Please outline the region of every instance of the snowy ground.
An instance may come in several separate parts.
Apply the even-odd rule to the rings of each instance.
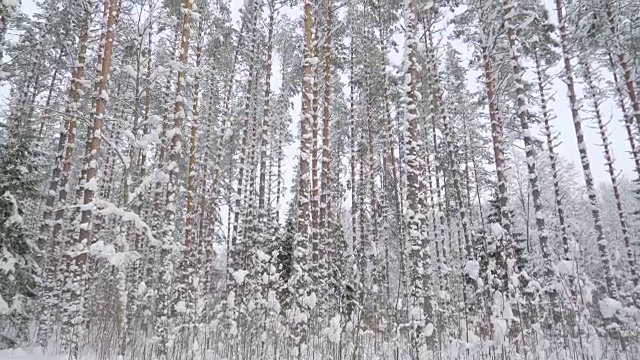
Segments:
[[[68,356],[62,355],[43,355],[41,351],[30,352],[20,349],[12,349],[8,350],[0,350],[0,360],[67,360]]]

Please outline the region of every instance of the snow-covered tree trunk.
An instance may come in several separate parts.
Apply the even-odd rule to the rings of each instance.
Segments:
[[[8,23],[12,16],[14,16],[16,9],[21,3],[18,1],[11,1],[7,0],[0,3],[0,59],[4,58],[4,51],[5,39],[8,27]]]
[[[158,342],[158,356],[162,359],[166,359],[168,354],[171,307],[170,287],[171,273],[171,257],[173,250],[176,246],[175,241],[177,193],[179,185],[179,164],[181,153],[182,125],[185,117],[184,102],[186,81],[185,77],[190,39],[190,25],[192,14],[192,0],[183,0],[181,7],[183,15],[181,25],[181,35],[178,70],[176,84],[176,94],[173,113],[173,127],[166,132],[167,142],[169,149],[169,162],[167,168],[169,172],[169,180],[166,193],[167,197],[165,208],[164,222],[161,230],[162,242],[160,261],[160,283],[158,289],[158,317],[156,325],[156,334],[159,338]],[[185,244],[187,248],[191,245]]]
[[[195,52],[195,64],[193,80],[193,94],[192,115],[190,135],[189,161],[187,183],[187,194],[185,234],[185,248],[183,252],[182,275],[181,286],[185,287],[185,296],[177,301],[185,301],[184,328],[186,335],[186,346],[193,347],[190,341],[197,331],[196,322],[197,293],[199,289],[194,288],[197,282],[201,286],[202,279],[195,280],[198,274],[197,270],[201,268],[202,257],[201,246],[203,239],[197,237],[198,232],[194,228],[196,217],[198,216],[196,208],[196,177],[200,171],[197,167],[197,151],[199,147],[198,132],[201,126],[200,117],[200,78],[202,54],[203,19],[198,22]],[[204,192],[204,188],[198,190]]]
[[[628,96],[630,100],[633,111],[633,115],[636,120],[637,126],[640,127],[640,101],[638,98],[638,93],[636,87],[635,76],[633,66],[628,55],[622,46],[616,17],[614,13],[612,0],[605,0],[605,9],[607,21],[609,25],[609,30],[613,38],[613,43],[616,54],[617,62],[622,72]]]
[[[74,283],[75,292],[73,296],[76,305],[72,314],[73,318],[72,322],[74,331],[73,342],[70,356],[75,360],[78,356],[78,342],[81,333],[80,329],[84,326],[83,311],[83,303],[81,290],[85,285],[87,275],[86,270],[87,254],[92,232],[92,218],[95,205],[94,196],[98,188],[97,179],[98,164],[102,138],[102,134],[106,113],[106,106],[108,99],[108,87],[114,48],[114,43],[116,32],[116,26],[119,9],[119,0],[108,0],[108,14],[105,32],[105,41],[100,65],[99,80],[96,93],[94,95],[94,109],[91,139],[91,144],[86,155],[90,158],[87,166],[86,177],[83,189],[83,202],[79,236],[76,248]]]
[[[420,157],[423,144],[420,138],[420,126],[418,104],[422,99],[419,89],[420,85],[420,66],[417,61],[417,25],[416,10],[417,4],[411,0],[404,0],[404,22],[406,27],[403,73],[404,71],[404,108],[405,130],[404,138],[406,153],[406,182],[407,186],[405,219],[406,223],[408,241],[411,247],[409,256],[411,262],[410,275],[411,279],[409,313],[409,319],[412,325],[412,344],[419,353],[426,351],[426,344],[422,338],[432,336],[433,328],[431,321],[431,299],[426,295],[429,283],[428,273],[431,265],[429,259],[428,240],[424,233],[426,220],[421,193],[426,186],[426,180],[423,173],[424,169],[423,161]]]
[[[224,157],[225,145],[230,141],[233,134],[231,127],[231,116],[230,109],[232,102],[236,70],[241,52],[244,46],[245,34],[246,30],[250,25],[251,20],[246,13],[251,11],[251,1],[245,4],[244,14],[241,21],[241,27],[238,36],[233,57],[231,63],[229,74],[224,83],[224,94],[221,115],[221,129],[220,127],[221,136],[215,144],[215,155],[214,153],[215,165],[213,170],[211,186],[212,191],[211,198],[209,205],[215,212],[218,207],[218,198],[222,192],[220,189],[220,182],[223,169],[221,164]],[[215,229],[215,215],[213,215],[212,220],[209,225],[212,229]],[[227,251],[227,268],[231,254],[231,250],[228,246]],[[229,215],[232,210],[230,206]],[[231,241],[228,242],[231,246]]]
[[[358,211],[359,205],[357,200],[356,183],[356,111],[355,94],[356,90],[355,83],[355,65],[354,60],[355,56],[355,43],[356,39],[352,29],[351,42],[350,40],[349,83],[350,90],[349,93],[349,157],[350,173],[349,182],[350,198],[351,202],[350,206],[351,238],[351,260],[355,265],[356,259],[357,230],[358,220]],[[349,279],[351,283],[350,286],[354,286],[353,282],[355,281],[356,276],[350,272]],[[352,21],[351,27],[355,26]]]
[[[198,146],[197,141],[197,131],[200,126],[199,115],[199,98],[200,86],[199,81],[200,77],[199,74],[201,59],[202,45],[199,41],[196,47],[195,69],[193,93],[193,113],[191,123],[189,140],[190,141],[187,186],[186,220],[185,233],[185,246],[188,247],[193,243],[195,217],[196,217],[195,205],[196,199],[195,189],[196,177],[196,151]]]
[[[260,130],[260,170],[259,189],[258,206],[261,212],[260,217],[264,220],[268,210],[264,207],[270,207],[270,204],[266,203],[266,192],[271,190],[267,188],[267,181],[266,177],[269,169],[267,166],[268,155],[267,154],[268,149],[269,131],[272,124],[270,123],[271,117],[271,80],[273,49],[273,40],[276,15],[276,10],[273,3],[269,2],[270,9],[268,26],[267,47],[265,69],[265,86],[262,124]]]
[[[612,189],[616,204],[616,208],[623,240],[629,265],[630,279],[633,283],[634,291],[633,298],[636,305],[638,300],[638,293],[635,289],[638,287],[639,281],[634,252],[631,246],[631,241],[628,224],[621,197],[618,180],[618,175],[615,169],[615,162],[607,127],[601,111],[602,101],[601,92],[596,82],[597,75],[592,74],[592,70],[588,60],[584,59],[581,63],[584,78],[586,86],[586,95],[590,99],[594,117],[596,121],[600,136],[606,165],[610,177]]]
[[[373,309],[374,319],[371,323],[374,329],[379,322],[379,299],[381,285],[380,278],[380,262],[378,261],[379,237],[380,233],[379,228],[379,215],[376,186],[375,149],[374,130],[376,125],[373,121],[375,115],[371,114],[368,117],[367,128],[368,142],[367,146],[368,162],[368,177],[367,186],[369,189],[370,209],[369,211],[371,219],[366,243],[368,248],[364,253],[368,253],[368,258],[371,270],[371,285],[369,286],[371,295],[371,299],[374,303]],[[373,101],[371,101],[371,107],[373,107]]]
[[[514,85],[516,97],[517,111],[522,131],[522,135],[525,147],[526,160],[529,183],[533,200],[538,239],[544,262],[544,275],[549,281],[553,276],[553,269],[548,241],[548,234],[546,228],[539,186],[538,175],[536,164],[536,155],[531,133],[529,126],[529,114],[526,95],[520,62],[520,57],[518,53],[516,42],[516,32],[513,20],[519,11],[516,4],[510,0],[503,0],[502,4],[504,13],[504,25],[507,31],[511,66],[514,79]],[[518,244],[523,255],[525,250],[526,244]],[[548,294],[554,302],[555,294],[553,291]],[[518,270],[520,273],[524,268],[525,264],[521,263]]]
[[[394,215],[386,220],[392,223],[395,219],[395,234],[400,240],[401,249],[403,249],[404,240],[406,236],[403,231],[405,230],[404,218],[401,205],[400,180],[398,165],[395,154],[396,144],[394,135],[396,131],[390,107],[391,101],[391,97],[390,93],[391,89],[386,71],[386,62],[382,65],[383,86],[384,128],[382,132],[384,147],[383,166],[389,173],[388,182],[390,189],[389,200],[389,206]],[[385,242],[385,270],[388,283],[386,285],[385,290],[388,301],[391,288],[389,274],[389,244]],[[399,295],[402,287],[400,285],[404,278],[404,264],[405,260],[403,252],[401,250],[400,255],[398,295]],[[380,41],[381,43],[380,48],[385,50],[384,41],[385,37],[381,31]],[[398,305],[401,297],[397,296],[394,306]]]
[[[486,274],[485,312],[482,326],[488,326],[487,322],[493,317],[497,317],[499,321],[504,324],[503,331],[495,331],[493,335],[494,340],[504,344],[512,340],[516,342],[525,338],[520,336],[522,327],[520,323],[516,323],[505,317],[506,308],[519,316],[518,308],[520,301],[518,297],[519,291],[513,280],[514,270],[518,273],[518,265],[523,263],[523,253],[518,245],[514,244],[514,234],[512,234],[512,218],[509,203],[507,168],[504,146],[504,124],[501,110],[499,108],[499,79],[497,78],[499,66],[495,48],[498,42],[497,31],[494,24],[496,12],[490,7],[490,3],[479,2],[481,29],[480,44],[484,75],[486,98],[488,102],[493,151],[497,182],[495,192],[497,199],[494,205],[489,234],[484,233],[482,240],[486,242],[484,260],[488,266],[483,266],[484,269],[495,268]],[[511,354],[520,350],[520,346],[503,346],[499,348],[503,354]]]
[[[306,339],[306,320],[308,316],[303,301],[306,296],[307,288],[305,276],[306,260],[306,251],[309,232],[310,208],[310,162],[312,142],[312,128],[313,114],[312,103],[314,83],[314,70],[313,43],[314,39],[313,24],[313,0],[304,0],[304,38],[305,42],[303,70],[302,93],[302,112],[300,122],[299,176],[297,198],[298,208],[297,233],[294,237],[293,252],[293,261],[294,267],[300,267],[296,287],[296,296],[298,300],[301,321],[295,325],[294,333],[297,338],[295,345],[298,359],[303,356]]]
[[[330,172],[331,156],[331,149],[329,144],[332,119],[331,109],[332,103],[332,61],[333,45],[332,41],[333,31],[333,0],[326,0],[326,31],[324,47],[325,47],[324,72],[324,82],[323,115],[322,138],[322,176],[320,182],[321,191],[319,209],[319,226],[323,234],[326,234],[327,218],[327,214],[331,212],[331,207],[330,190],[332,181]],[[326,240],[333,241],[331,238]],[[331,246],[329,243],[325,246]]]
[[[248,77],[244,105],[242,113],[243,123],[241,130],[240,141],[241,147],[238,158],[238,170],[235,199],[233,205],[233,227],[230,240],[231,248],[228,256],[229,272],[243,270],[243,256],[248,248],[244,243],[246,235],[244,221],[240,221],[242,216],[251,204],[249,191],[250,187],[248,183],[252,180],[250,174],[252,167],[252,148],[255,123],[255,119],[252,115],[252,110],[257,79],[257,46],[253,46],[248,52]],[[249,4],[245,16],[249,16],[248,29],[248,44],[254,44],[256,37],[258,20],[262,10],[256,2]]]
[[[504,294],[507,289],[508,276],[507,273],[507,259],[513,255],[513,246],[510,235],[511,227],[511,216],[508,207],[509,197],[507,191],[507,185],[505,155],[503,144],[503,122],[497,107],[495,71],[493,63],[493,58],[489,52],[488,43],[482,46],[482,53],[487,97],[489,104],[489,111],[493,148],[495,167],[496,165],[497,187],[497,192],[499,208],[498,213],[499,218],[498,225],[505,231],[498,231],[498,246],[497,250],[499,257],[497,260],[500,274],[498,280],[500,283],[499,289]]]
[[[321,281],[319,270],[320,245],[319,238],[319,176],[318,151],[319,143],[318,139],[319,129],[319,78],[318,74],[319,52],[319,42],[318,19],[317,14],[312,29],[313,45],[312,43],[313,54],[311,59],[313,76],[312,79],[312,130],[311,169],[311,192],[310,196],[311,230],[311,253],[309,273],[311,280],[311,286],[316,292],[318,281]],[[314,5],[314,13],[318,12]]]
[[[550,111],[546,94],[545,83],[547,82],[546,75],[541,63],[541,60],[536,51],[534,58],[536,70],[537,84],[540,101],[540,105],[544,124],[544,129],[547,145],[547,150],[550,163],[553,182],[556,210],[560,227],[564,258],[566,260],[570,260],[570,248],[568,231],[565,216],[565,208],[563,202],[563,198],[561,194],[560,179],[559,173],[557,167],[557,155],[555,151],[554,139],[555,137],[551,127],[551,119],[552,115]]]
[[[64,276],[68,279],[67,286],[63,292],[63,299],[72,304],[71,310],[64,315],[63,329],[77,332],[70,337],[69,346],[73,347],[77,346],[78,338],[83,338],[85,331],[86,319],[96,316],[95,307],[87,306],[88,299],[94,300],[95,291],[94,280],[96,276],[95,265],[96,258],[88,255],[90,240],[86,244],[78,243],[82,229],[82,216],[85,211],[84,202],[85,188],[87,184],[87,174],[91,166],[98,166],[98,162],[93,161],[92,147],[95,135],[93,127],[97,113],[97,99],[103,95],[100,91],[102,83],[102,66],[105,55],[105,50],[107,43],[108,25],[110,14],[110,0],[102,0],[102,16],[99,21],[100,36],[94,69],[93,90],[90,103],[89,120],[85,122],[84,154],[80,155],[81,166],[75,186],[75,206],[70,213],[69,220],[69,225],[67,233],[69,253],[71,258],[70,263],[67,267],[69,275]],[[77,321],[73,315],[73,311],[80,309],[89,311],[79,313],[86,316]],[[88,186],[90,191],[98,191],[97,181]],[[77,280],[83,285],[83,291],[78,291]],[[94,219],[92,218],[87,226],[93,227]],[[78,262],[79,254],[82,255],[82,261]],[[101,140],[107,138],[100,135]],[[84,269],[77,264],[83,264]],[[82,322],[82,326],[77,325]]]
[[[65,115],[64,124],[60,130],[58,139],[56,163],[52,172],[49,184],[49,191],[46,201],[46,207],[40,237],[43,244],[49,238],[52,243],[49,254],[48,269],[49,274],[43,292],[42,312],[39,319],[37,341],[38,346],[45,347],[49,339],[52,329],[54,316],[53,307],[56,301],[60,301],[61,290],[63,286],[63,274],[66,261],[63,253],[66,249],[64,238],[61,234],[63,228],[68,189],[68,181],[70,174],[73,151],[75,143],[78,111],[80,104],[80,97],[85,70],[87,44],[89,36],[89,27],[91,14],[88,10],[83,17],[76,64],[71,74],[71,83],[65,108]],[[58,206],[55,210],[52,234],[47,233],[51,227],[49,220],[55,204]]]
[[[340,241],[332,236],[329,227],[332,222],[329,219],[332,209],[333,198],[331,189],[333,185],[333,180],[331,174],[331,168],[332,152],[330,146],[330,139],[332,123],[332,112],[331,114],[333,78],[332,76],[333,30],[333,6],[334,0],[326,0],[326,22],[324,50],[325,50],[324,67],[324,90],[322,122],[322,166],[320,184],[320,191],[318,228],[319,234],[323,242],[321,256],[321,269],[324,282],[321,286],[324,286],[323,292],[327,290],[330,282],[331,270],[330,254],[333,250],[335,246],[335,242]]]
[[[447,114],[441,103],[441,92],[435,52],[433,45],[432,31],[434,14],[432,8],[427,8],[421,20],[424,29],[425,63],[426,83],[424,87],[429,97],[428,106],[429,121],[431,126],[430,135],[426,123],[423,130],[425,139],[431,136],[431,154],[428,150],[426,145],[422,151],[425,162],[423,169],[424,175],[430,177],[426,181],[426,195],[423,188],[422,201],[422,207],[426,213],[432,214],[431,223],[432,234],[429,233],[428,222],[426,216],[423,225],[425,229],[427,238],[433,237],[435,245],[435,254],[437,274],[434,281],[434,288],[437,283],[437,291],[429,290],[428,295],[433,297],[434,292],[441,295],[434,314],[434,318],[437,331],[438,346],[444,342],[442,337],[448,335],[448,329],[443,326],[443,318],[449,311],[445,298],[449,293],[445,288],[449,282],[445,273],[447,255],[446,246],[450,241],[447,221],[450,212],[447,205],[449,193],[446,168],[452,164],[448,161],[452,155],[449,151],[446,140],[449,131]],[[438,126],[441,125],[444,142],[439,141],[438,134]],[[428,210],[426,200],[427,194],[430,200],[431,205]],[[439,154],[439,149],[444,144],[444,154]],[[426,269],[430,277],[431,270]],[[449,170],[454,171],[453,167]]]
[[[631,155],[634,162],[635,170],[638,177],[636,181],[640,181],[640,150],[637,143],[638,139],[633,126],[633,116],[628,110],[623,88],[618,75],[617,69],[614,62],[612,54],[608,52],[608,60],[613,77],[615,90],[618,100],[618,105],[621,111],[625,128],[631,151]]]
[[[559,25],[564,71],[564,81],[567,86],[569,101],[576,139],[579,152],[589,200],[591,208],[591,212],[597,239],[598,248],[600,253],[600,259],[602,263],[609,297],[616,299],[618,298],[618,290],[611,263],[608,243],[604,236],[603,227],[592,174],[582,127],[582,121],[579,114],[580,104],[577,98],[571,58],[572,51],[570,43],[570,35],[565,16],[565,9],[562,0],[556,0],[556,12]]]

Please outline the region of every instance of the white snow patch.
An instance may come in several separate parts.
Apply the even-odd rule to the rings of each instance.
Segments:
[[[228,295],[226,302],[227,302],[227,306],[230,308],[233,308],[235,305],[235,294],[232,290]]]
[[[430,324],[427,324],[424,330],[425,334],[426,337],[430,337],[433,334],[434,330],[434,325],[432,323],[428,323]]]
[[[256,255],[258,259],[262,262],[267,262],[269,261],[271,257],[262,251],[260,250],[256,250]]]
[[[20,0],[2,0],[2,4],[7,7],[13,7],[15,8],[20,6]]]
[[[14,256],[10,253],[8,251],[5,247],[3,250],[3,254],[2,258],[0,262],[0,271],[4,272],[4,276],[7,276],[7,274],[14,271],[15,269],[15,265],[17,261]]]
[[[11,312],[16,312],[22,314],[24,314],[25,307],[24,306],[24,298],[25,297],[20,294],[16,294],[13,299],[11,308]]]
[[[340,343],[341,331],[341,316],[338,314],[331,318],[330,323],[328,327],[322,330],[322,334],[326,336],[331,342],[336,343]]]
[[[468,341],[465,345],[465,348],[469,349],[470,348],[474,347],[479,344],[481,343],[481,338],[475,334],[475,333],[470,330],[468,332]]]
[[[249,272],[245,270],[236,270],[232,275],[234,279],[234,281],[238,284],[242,284],[244,281],[246,276]]]
[[[5,222],[5,226],[9,226],[13,224],[23,225],[23,220],[22,216],[18,213],[18,204],[16,198],[8,191],[3,194],[3,198],[11,203],[11,214]]]
[[[29,349],[28,351],[20,348],[16,349],[12,349],[0,350],[0,359],[5,360],[66,360],[69,358],[69,354],[55,355],[47,354],[43,354],[42,349]]]
[[[494,338],[500,343],[504,342],[505,337],[506,337],[508,332],[507,321],[502,319],[497,318],[493,318],[494,328]]]
[[[509,301],[506,301],[504,305],[503,314],[502,312],[503,319],[508,320],[516,320],[518,319],[514,316],[511,305]]]
[[[491,230],[494,236],[499,239],[503,238],[505,232],[501,225],[497,223],[492,223],[491,225],[490,223]]]
[[[114,254],[109,257],[109,263],[114,266],[118,268],[122,268],[132,263],[141,258],[141,256],[138,252],[134,251],[127,251],[125,252],[118,252]]]
[[[270,310],[271,309],[277,313],[279,313],[281,309],[279,301],[277,299],[276,292],[272,290],[270,290],[267,296],[267,306]]]
[[[128,64],[123,67],[122,71],[132,78],[135,78],[137,75],[137,71],[130,65]]]
[[[610,298],[605,298],[600,301],[599,305],[602,316],[607,319],[615,316],[616,312],[622,309],[622,304],[618,301],[614,299]]]
[[[311,294],[304,299],[304,304],[310,309],[314,309],[317,303],[317,297],[314,291]]]
[[[477,280],[479,276],[480,266],[478,262],[473,260],[469,260],[471,261],[467,261],[464,267],[463,272],[466,276],[467,275],[474,280],[478,281]]]
[[[139,297],[145,296],[143,295],[146,294],[147,290],[147,286],[145,282],[143,281],[138,284],[136,295]]]
[[[302,323],[306,322],[308,317],[306,312],[300,312],[294,315],[294,324]]]
[[[175,308],[176,312],[181,313],[186,313],[186,305],[185,301],[179,301],[175,306]]]
[[[89,250],[91,254],[97,257],[105,258],[109,259],[116,254],[115,247],[111,244],[106,244],[102,241],[98,241],[97,243],[91,244]]]
[[[9,314],[10,310],[9,306],[8,305],[4,299],[2,297],[0,293],[0,314]]]
[[[559,275],[570,275],[575,274],[575,262],[570,260],[561,260],[556,264],[556,268]]]

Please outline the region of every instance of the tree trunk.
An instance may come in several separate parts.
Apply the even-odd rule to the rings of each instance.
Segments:
[[[259,191],[259,201],[258,205],[261,213],[262,218],[265,214],[265,206],[269,208],[270,204],[265,204],[265,192],[271,189],[265,189],[266,184],[267,166],[267,151],[269,136],[269,131],[271,124],[270,118],[271,94],[271,75],[273,48],[273,40],[275,23],[276,11],[270,2],[270,9],[268,29],[267,50],[267,54],[265,68],[265,87],[263,117],[261,128],[260,145],[260,168]]]
[[[196,171],[197,130],[200,126],[199,119],[199,89],[200,89],[198,72],[194,78],[194,84],[193,115],[190,132],[190,146],[187,185],[186,221],[185,234],[185,245],[190,246],[192,242],[193,232],[193,227],[195,220],[195,193]],[[200,69],[201,55],[201,44],[199,41],[196,47],[196,56],[195,65],[196,69]]]
[[[489,104],[489,114],[491,122],[491,128],[494,157],[494,161],[496,166],[497,184],[497,190],[499,209],[497,214],[499,218],[498,222],[505,231],[498,239],[498,254],[503,255],[497,261],[499,267],[503,273],[499,276],[501,283],[500,290],[504,295],[508,287],[507,262],[505,257],[510,257],[513,253],[513,245],[511,242],[511,223],[508,202],[505,156],[503,145],[503,125],[502,120],[497,108],[495,87],[496,83],[494,76],[493,60],[489,52],[488,46],[484,44],[482,53],[484,66],[486,93]]]
[[[51,288],[45,289],[44,308],[45,313],[41,314],[41,321],[38,325],[38,345],[44,347],[47,343],[51,325],[49,317],[47,305],[51,301],[50,307],[60,299],[60,292],[63,285],[62,272],[65,265],[61,252],[66,251],[64,241],[60,234],[62,230],[67,197],[67,185],[71,168],[71,159],[75,143],[76,128],[82,83],[85,72],[86,54],[91,13],[87,11],[84,15],[79,42],[80,47],[78,53],[75,66],[71,74],[71,83],[64,115],[65,119],[60,131],[58,140],[56,164],[52,172],[49,184],[49,191],[45,206],[52,211],[57,197],[58,201],[58,207],[55,212],[51,237],[52,243],[51,258],[53,262],[49,264],[55,274],[53,280],[56,284],[47,284]],[[41,241],[43,245],[46,240],[49,227],[49,216],[45,213],[41,230]]]
[[[78,254],[75,260],[76,272],[73,277],[76,283],[76,288],[82,287],[87,276],[86,272],[87,252],[90,242],[92,230],[92,219],[95,206],[94,195],[98,188],[97,183],[97,171],[100,158],[100,147],[108,97],[107,93],[115,39],[117,18],[120,4],[120,0],[108,0],[108,14],[105,32],[105,42],[101,61],[97,91],[94,95],[94,112],[91,139],[91,145],[87,152],[88,160],[84,190],[82,212],[80,226]],[[78,355],[78,342],[76,338],[71,350],[71,359],[76,359]],[[76,317],[82,319],[82,301],[80,307],[75,309]],[[73,321],[76,331],[78,325],[83,326],[81,321]],[[82,296],[76,292],[77,297]]]
[[[404,11],[404,19],[406,31],[405,40],[404,69],[405,109],[404,107],[406,163],[407,203],[406,220],[407,234],[410,246],[410,286],[411,303],[409,308],[410,320],[413,324],[413,329],[411,337],[412,345],[420,352],[426,344],[422,338],[422,331],[430,322],[430,299],[425,295],[429,286],[427,274],[431,266],[426,244],[427,239],[424,233],[426,220],[423,205],[423,191],[426,187],[426,180],[424,176],[424,164],[421,158],[422,148],[420,137],[421,133],[418,108],[418,104],[422,97],[419,92],[420,84],[419,66],[417,60],[417,33],[416,4],[411,0],[406,0]]]
[[[332,89],[333,85],[331,68],[332,66],[332,56],[333,46],[332,42],[333,28],[333,0],[326,0],[326,29],[325,46],[324,89],[323,112],[322,145],[322,156],[321,191],[319,210],[319,229],[326,235],[327,219],[327,214],[331,212],[331,207],[330,190],[332,181],[330,171],[331,155],[331,151],[329,143],[331,121]],[[328,242],[325,246],[331,246]],[[329,242],[333,240],[326,238]]]
[[[302,108],[302,114],[300,122],[300,154],[299,158],[298,203],[298,233],[294,238],[294,254],[298,253],[298,248],[306,249],[309,230],[310,201],[309,160],[311,154],[312,140],[311,125],[313,118],[312,100],[313,94],[313,38],[313,31],[312,27],[313,21],[312,15],[313,5],[312,0],[304,0],[304,24],[305,46],[303,71]],[[296,326],[296,336],[300,337],[296,340],[297,355],[299,359],[303,357],[302,348],[306,340],[305,332],[306,324],[303,321]],[[305,267],[305,259],[300,257],[300,255],[294,255],[294,264]],[[298,288],[299,296],[304,296],[306,286],[301,283],[302,287]]]
[[[160,281],[158,296],[158,308],[160,315],[157,321],[157,334],[159,338],[158,355],[161,359],[166,359],[168,355],[168,339],[170,308],[170,261],[169,256],[172,248],[176,245],[174,237],[176,218],[176,198],[179,185],[179,167],[181,144],[181,130],[185,115],[184,109],[185,83],[185,73],[188,57],[192,0],[183,0],[182,6],[183,10],[180,50],[176,87],[176,93],[173,116],[173,128],[167,135],[167,146],[170,146],[169,157],[169,182],[167,188],[167,195],[164,224],[161,233],[162,239]],[[184,243],[187,251],[184,256],[188,259],[190,255],[189,250],[191,243]]]
[[[548,243],[548,238],[538,182],[538,172],[536,166],[536,156],[531,134],[529,127],[529,116],[524,83],[521,70],[519,56],[517,50],[515,29],[512,19],[517,12],[515,5],[511,0],[503,0],[503,8],[505,20],[504,25],[507,31],[510,54],[511,65],[514,78],[514,84],[516,96],[517,113],[520,123],[524,143],[529,183],[533,200],[535,215],[535,220],[538,233],[538,238],[544,262],[544,275],[549,282],[554,276],[553,266],[551,260],[551,254]],[[521,254],[520,263],[518,267],[519,272],[523,270],[526,263],[524,244],[519,244],[518,249]],[[555,292],[551,291],[549,293],[552,303],[555,299]]]
[[[613,76],[615,89],[618,99],[618,104],[623,116],[623,120],[629,143],[630,143],[631,153],[634,163],[636,172],[638,176],[638,180],[640,180],[640,152],[636,143],[637,139],[637,135],[633,129],[633,115],[628,112],[622,87],[620,83],[613,57],[610,52],[608,55],[608,59],[611,71]]]
[[[607,124],[602,117],[600,107],[602,102],[599,98],[599,90],[594,82],[588,61],[582,62],[583,74],[587,89],[586,94],[590,99],[596,121],[601,139],[605,160],[610,178],[618,215],[622,237],[626,251],[632,280],[635,289],[639,283],[638,275],[630,238],[628,226],[619,190],[617,174],[615,168],[613,151],[610,147],[611,143],[608,138]],[[635,295],[633,297],[635,304],[638,300],[637,295],[637,291],[634,290]]]
[[[299,214],[298,228],[301,235],[306,237],[309,227],[309,184],[309,159],[311,155],[312,139],[311,127],[313,119],[312,99],[313,95],[313,48],[312,9],[313,7],[312,0],[304,0],[304,23],[305,45],[305,54],[303,70],[303,102],[301,124],[301,138],[299,168],[300,173],[298,194]]]
[[[567,26],[564,11],[564,6],[562,0],[556,0],[556,10],[559,26],[563,59],[565,82],[568,89],[568,94],[574,128],[584,176],[594,224],[601,261],[603,265],[608,295],[614,299],[618,299],[618,290],[610,259],[608,244],[604,236],[603,228],[595,190],[594,181],[587,152],[582,126],[582,122],[579,113],[579,105],[576,94],[574,81],[573,68],[571,63],[570,42],[570,35]]]
[[[351,37],[350,50],[350,79],[349,83],[350,89],[349,127],[350,155],[349,161],[350,165],[350,173],[349,186],[351,194],[350,216],[351,222],[352,255],[354,265],[356,260],[356,256],[358,208],[356,189],[356,131],[355,108],[355,73],[354,69],[355,37],[352,33]],[[355,279],[355,276],[351,276],[351,280]]]
[[[551,165],[552,176],[557,214],[560,226],[564,257],[566,261],[571,259],[570,255],[569,240],[567,226],[565,222],[565,212],[561,194],[560,181],[557,166],[557,156],[555,152],[554,137],[551,128],[551,114],[547,104],[547,99],[545,89],[545,77],[544,70],[542,69],[540,60],[536,51],[534,58],[536,70],[538,90],[540,98],[541,108],[544,121],[545,134],[547,142],[547,148]]]
[[[614,47],[616,51],[617,62],[622,71],[627,91],[633,111],[633,116],[635,117],[637,125],[640,129],[640,101],[638,98],[634,76],[634,70],[630,62],[627,54],[622,47],[620,36],[618,32],[615,15],[614,16],[613,9],[612,0],[606,0],[605,5],[605,10],[610,32],[613,37]]]
[[[319,233],[319,178],[318,149],[319,143],[318,139],[319,127],[319,89],[318,80],[319,80],[317,63],[319,62],[319,41],[318,20],[316,17],[313,29],[313,54],[312,71],[313,75],[312,92],[312,140],[311,163],[311,251],[310,274],[313,288],[320,281],[319,276],[319,260],[320,254]]]

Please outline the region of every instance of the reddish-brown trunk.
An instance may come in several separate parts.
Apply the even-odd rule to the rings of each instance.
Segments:
[[[109,0],[109,6],[104,49],[99,76],[100,78],[98,89],[94,99],[95,107],[95,112],[91,138],[91,143],[89,155],[89,163],[87,167],[83,206],[80,228],[79,243],[83,246],[88,246],[91,235],[91,224],[94,204],[93,203],[95,190],[97,189],[97,171],[102,134],[106,109],[108,84],[112,59],[117,19],[119,4],[119,0]]]
[[[612,34],[617,53],[616,55],[618,62],[623,74],[625,84],[627,89],[627,93],[630,100],[633,111],[633,115],[636,120],[637,126],[640,127],[640,102],[637,96],[636,84],[635,81],[633,68],[629,61],[627,53],[625,52],[620,43],[620,38],[617,27],[616,20],[613,11],[612,0],[606,0],[606,14],[609,25],[609,29]]]

